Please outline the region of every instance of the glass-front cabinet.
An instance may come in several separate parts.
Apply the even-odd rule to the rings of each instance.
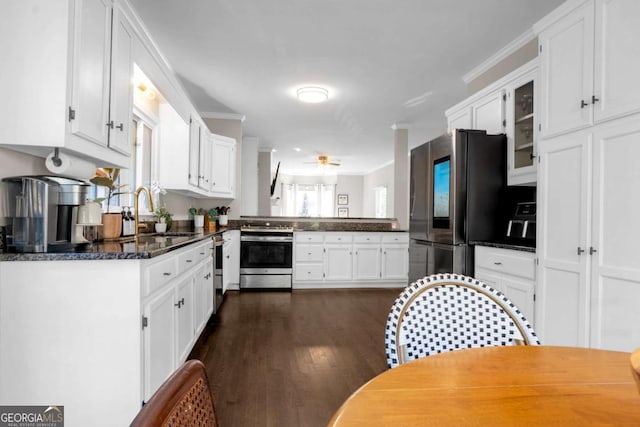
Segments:
[[[508,152],[508,185],[536,185],[536,153],[537,130],[535,118],[536,114],[536,91],[535,84],[537,71],[536,67],[509,85],[507,92],[507,122]]]

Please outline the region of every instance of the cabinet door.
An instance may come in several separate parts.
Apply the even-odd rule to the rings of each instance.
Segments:
[[[194,327],[195,331],[199,331],[202,326],[203,326],[208,308],[207,303],[207,279],[206,275],[207,273],[204,265],[203,265],[196,269],[194,277]]]
[[[200,159],[200,123],[193,116],[190,120],[189,133],[189,159],[188,182],[191,185],[196,187],[199,185],[200,177],[199,171]]]
[[[239,285],[240,279],[240,230],[232,230],[224,233],[224,238],[226,242],[228,239],[228,245],[225,249],[225,259],[227,259],[227,263],[224,268],[223,273],[226,277],[227,286],[230,284]]]
[[[636,0],[597,0],[595,14],[595,40],[594,105],[594,120],[598,122],[631,112],[640,110],[640,86],[637,82],[640,71],[640,11],[640,2]]]
[[[327,244],[325,247],[325,280],[336,281],[350,281],[352,278],[352,253],[351,245],[337,244]]]
[[[175,304],[178,305],[177,310],[176,335],[177,339],[176,360],[176,367],[185,361],[190,349],[195,334],[194,325],[194,275],[189,275],[180,282],[177,286],[177,290]]]
[[[380,245],[372,244],[362,244],[353,246],[353,280],[379,280],[381,277],[381,249]]]
[[[509,85],[506,95],[507,99],[506,107],[507,161],[508,185],[536,184],[536,164],[535,159],[536,153],[537,129],[534,118],[537,113],[536,78],[537,68]]]
[[[200,139],[199,162],[199,171],[200,175],[199,182],[199,187],[208,192],[212,190],[213,186],[212,169],[213,142],[209,133],[204,127],[200,127]]]
[[[382,249],[382,280],[395,280],[408,281],[408,262],[409,254],[407,245],[384,245]]]
[[[640,226],[637,219],[640,208],[640,169],[637,163],[640,153],[640,119],[632,117],[609,125],[594,133],[593,219],[592,223],[591,262],[591,347],[631,352],[640,343],[640,311],[637,306],[640,301],[640,252],[637,247],[640,240]]]
[[[534,326],[534,292],[535,286],[533,282],[518,279],[508,275],[504,275],[502,278],[501,286],[503,294],[513,303],[517,306],[532,326]]]
[[[453,129],[472,129],[472,120],[471,107],[465,107],[457,112],[451,114],[448,118],[448,130],[450,131]]]
[[[473,117],[473,129],[485,130],[489,134],[499,134],[504,132],[504,91],[498,91],[485,96],[472,105]]]
[[[214,137],[213,152],[213,169],[212,186],[211,190],[215,193],[231,197],[233,194],[233,185],[235,170],[235,145],[231,142],[219,139]]]
[[[167,288],[143,306],[143,315],[146,319],[147,326],[143,328],[143,338],[144,346],[143,350],[144,380],[144,400],[148,400],[151,396],[169,375],[173,372],[176,365],[175,358],[175,344],[174,340],[175,310],[174,304],[175,296],[174,286],[167,286]]]
[[[132,29],[118,8],[113,9],[113,25],[111,65],[111,88],[109,121],[110,125],[109,136],[109,147],[124,154],[130,155],[131,151],[130,126],[132,118],[133,87],[132,83],[133,67],[133,42],[134,38]]]
[[[214,291],[215,293],[214,285],[214,277],[213,260],[209,259],[206,264],[205,269],[205,310],[206,308],[205,317],[205,324],[213,313],[214,309]]]
[[[492,288],[503,293],[505,292],[502,286],[501,276],[494,271],[484,269],[476,264],[474,272],[474,277]]]
[[[77,0],[75,4],[73,54],[72,103],[71,107],[75,112],[75,119],[71,121],[71,132],[76,135],[95,143],[106,147],[108,143],[110,64],[111,24],[112,14],[111,0]]]
[[[589,166],[591,162],[590,143],[590,135],[575,133],[568,136],[540,141],[540,155],[538,193],[538,212],[537,216],[539,269],[538,278],[537,331],[546,345],[588,346],[587,326],[588,318],[588,287],[587,280],[588,258],[586,254],[587,232],[589,221],[589,196],[590,181]]]
[[[541,122],[541,138],[587,126],[591,123],[591,99],[593,83],[593,3],[589,2],[544,31],[539,35],[541,76]]]

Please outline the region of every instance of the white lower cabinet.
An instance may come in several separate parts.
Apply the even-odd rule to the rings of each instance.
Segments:
[[[152,260],[145,270],[146,282],[155,277],[165,277],[169,278],[164,285],[156,290],[143,300],[143,363],[146,375],[150,376],[145,380],[144,401],[148,400],[161,383],[180,365],[184,362],[213,311],[213,280],[211,248],[212,242],[207,240],[182,249],[174,251]],[[178,265],[178,275],[174,275],[171,269],[173,263]],[[174,361],[168,369],[169,360]]]
[[[481,246],[475,246],[475,278],[501,292],[518,307],[535,330],[535,290],[536,286],[535,269],[535,253],[506,249]]]
[[[177,339],[176,355],[176,359],[180,361],[185,361],[193,343],[195,334],[194,325],[194,299],[193,294],[195,276],[188,276],[181,280],[176,287],[176,301],[175,305],[177,309],[176,335]]]
[[[43,402],[57,402],[70,409],[65,415],[65,427],[129,425],[140,409],[158,387],[184,360],[194,343],[208,316],[200,317],[194,312],[194,292],[202,274],[212,262],[211,240],[207,239],[150,259],[25,261],[0,261],[0,403],[8,405],[39,405]],[[210,314],[213,303],[213,275],[208,275],[204,286],[210,293],[205,304]],[[180,269],[178,259],[186,260]]]
[[[324,276],[324,240],[323,233],[315,232],[301,232],[295,233],[294,244],[294,253],[293,282],[319,282],[323,280]]]
[[[406,286],[408,282],[408,234],[401,232],[296,232],[294,239],[293,288],[356,287]]]
[[[175,368],[175,351],[176,345],[174,341],[175,334],[166,332],[174,330],[176,322],[175,315],[175,290],[171,287],[167,287],[152,298],[143,306],[143,325],[146,329],[143,343],[145,359],[144,364],[144,401],[148,400],[153,393],[172,372]]]

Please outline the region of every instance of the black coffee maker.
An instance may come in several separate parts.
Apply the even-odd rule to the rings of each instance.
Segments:
[[[85,241],[77,243],[73,241],[74,228],[76,223],[77,207],[85,204],[88,190],[90,184],[76,179],[53,176],[17,176],[3,179],[3,192],[5,196],[4,205],[5,211],[4,215],[7,220],[7,246],[9,251],[20,252],[61,252],[85,250],[91,245]]]

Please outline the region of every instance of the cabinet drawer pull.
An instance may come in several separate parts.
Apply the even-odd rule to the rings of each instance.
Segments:
[[[598,98],[594,95],[592,95],[592,104],[594,104],[599,101],[600,101],[599,98]]]
[[[169,272],[164,272],[163,275],[165,276],[169,276],[173,273]]]
[[[589,105],[588,103],[587,103],[583,100],[581,100],[581,104],[580,105],[581,109],[583,109]]]
[[[116,125],[116,129],[120,129],[118,130],[123,131],[123,125],[124,127],[123,123],[120,123],[117,127]]]
[[[502,265],[502,262],[494,262],[494,265]]]
[[[114,125],[114,123],[115,122],[111,121],[107,123],[106,122],[106,126],[111,129],[113,129]]]
[[[177,308],[181,308],[181,304],[182,305],[180,301],[179,301],[173,305],[177,307]]]
[[[193,261],[191,259],[187,259],[186,261],[187,263],[191,263]]]

